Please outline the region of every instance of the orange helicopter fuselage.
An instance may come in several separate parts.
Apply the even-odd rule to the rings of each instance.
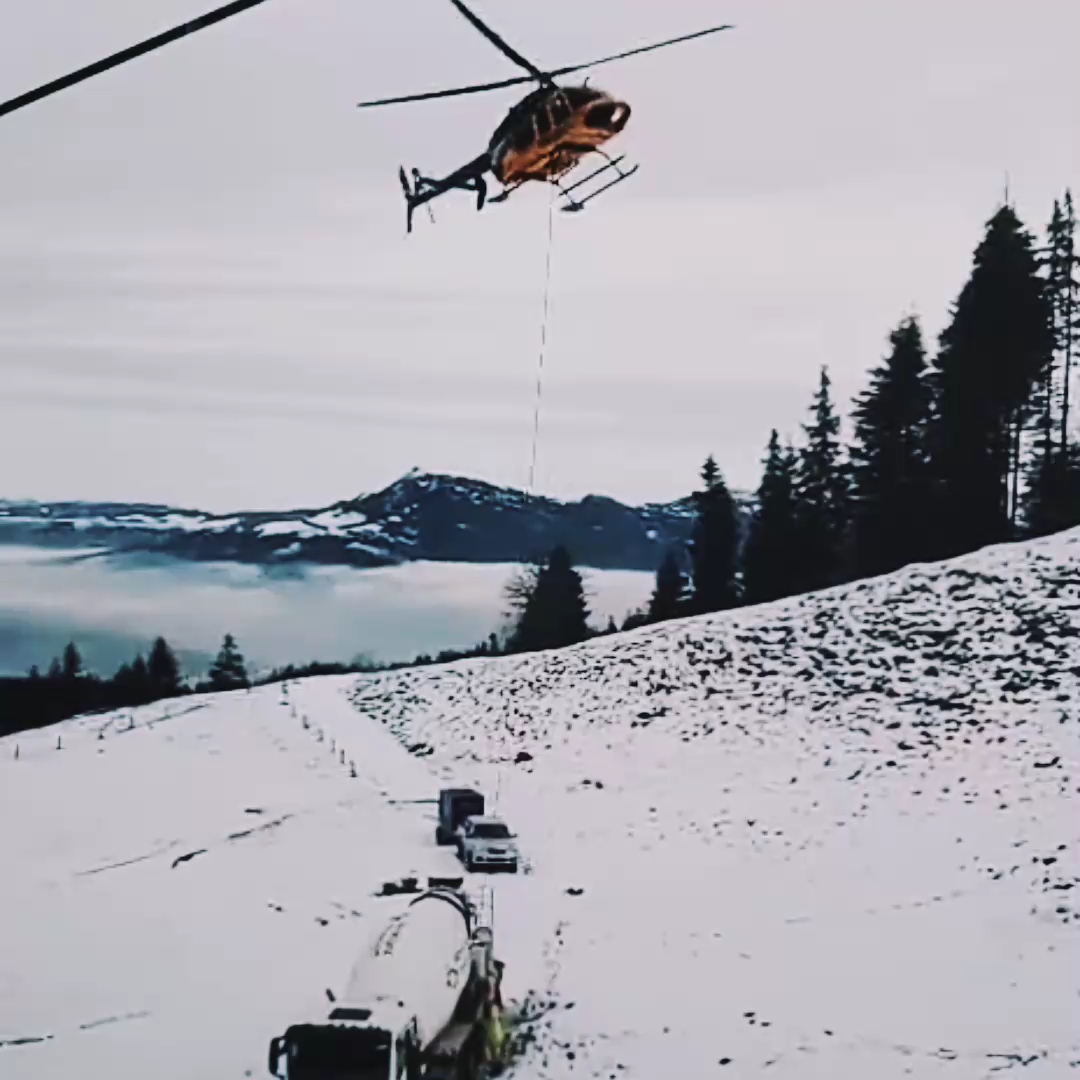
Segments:
[[[597,149],[624,128],[630,116],[630,107],[601,90],[583,87],[543,87],[531,93],[514,106],[493,134],[489,146],[490,165],[493,174],[504,186],[513,186],[528,180],[553,181],[565,174],[585,155]]]

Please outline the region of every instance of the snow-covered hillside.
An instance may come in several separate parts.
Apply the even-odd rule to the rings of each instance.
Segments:
[[[1080,821],[1080,531],[773,605],[594,641],[564,652],[356,679],[322,679],[84,719],[0,744],[0,864],[17,870],[0,879],[0,1075],[22,1080],[82,1074],[128,1079],[265,1076],[265,1044],[293,1018],[321,1007],[324,987],[340,988],[363,937],[398,901],[374,895],[382,881],[449,870],[454,858],[434,845],[431,798],[443,782],[481,784],[519,831],[525,872],[494,881],[496,930],[509,996],[525,1003],[531,1041],[513,1072],[522,1079],[760,1076],[809,1080],[1079,1075]]]

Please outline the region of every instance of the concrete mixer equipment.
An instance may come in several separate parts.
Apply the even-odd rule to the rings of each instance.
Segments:
[[[500,1024],[502,964],[495,959],[491,927],[477,924],[476,912],[463,893],[449,888],[432,888],[412,900],[381,932],[356,962],[345,990],[325,1019],[293,1025],[270,1043],[269,1066],[271,1074],[284,1080],[477,1080],[487,1058],[492,1026]]]

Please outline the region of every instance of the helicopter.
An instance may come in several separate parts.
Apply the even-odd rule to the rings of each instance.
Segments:
[[[730,25],[716,26],[591,61],[545,72],[512,47],[460,0],[449,1],[485,38],[528,74],[481,84],[361,102],[358,107],[369,108],[486,92],[535,81],[539,85],[513,106],[492,133],[486,151],[439,180],[422,175],[415,167],[408,176],[404,167],[399,168],[399,178],[406,201],[408,232],[412,231],[414,210],[453,189],[475,192],[478,212],[489,202],[503,202],[523,184],[535,181],[553,183],[563,196],[563,211],[578,211],[603,192],[629,178],[640,167],[621,168],[625,155],[612,157],[601,147],[624,129],[631,115],[630,104],[588,84],[560,85],[555,79],[609,62],[731,29]],[[603,156],[606,163],[565,187],[561,182],[591,152]],[[489,199],[486,176],[490,173],[502,189]],[[585,186],[603,176],[605,182],[591,188]]]

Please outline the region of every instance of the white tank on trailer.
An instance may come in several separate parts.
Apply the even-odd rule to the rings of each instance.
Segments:
[[[415,1019],[419,1045],[426,1048],[450,1022],[471,974],[471,915],[462,896],[450,890],[436,889],[421,894],[393,919],[355,963],[339,1006],[370,1009],[375,1017],[391,1015],[401,1009],[401,1015]]]

